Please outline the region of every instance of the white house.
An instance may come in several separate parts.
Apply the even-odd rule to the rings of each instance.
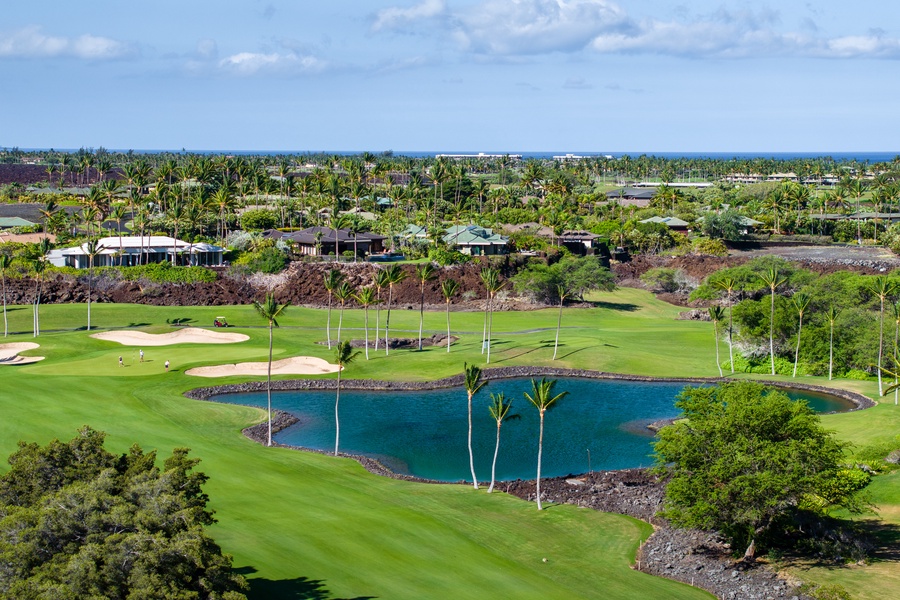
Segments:
[[[97,267],[108,266],[132,266],[151,263],[172,262],[174,255],[176,264],[186,266],[219,266],[223,264],[223,248],[205,243],[191,243],[166,236],[123,236],[99,238],[98,243],[99,253],[94,257],[93,266]],[[54,250],[48,254],[48,261],[55,266],[66,266],[82,269],[90,268],[87,243],[76,247]]]

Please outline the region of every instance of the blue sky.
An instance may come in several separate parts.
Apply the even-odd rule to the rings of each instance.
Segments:
[[[654,152],[896,151],[900,129],[900,3],[885,0],[749,2],[697,0],[681,3],[658,0],[335,0],[324,2],[273,0],[162,0],[148,1],[6,2],[0,20],[0,146],[78,148],[313,151],[324,150]]]

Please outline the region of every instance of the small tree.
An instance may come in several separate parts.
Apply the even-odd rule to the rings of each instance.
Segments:
[[[524,392],[524,396],[539,412],[540,425],[539,434],[539,442],[537,462],[536,489],[536,501],[538,510],[542,510],[541,493],[540,489],[541,477],[542,455],[544,424],[545,413],[554,407],[558,401],[568,395],[568,392],[564,392],[554,395],[553,392],[556,384],[556,380],[547,380],[543,378],[538,382],[531,380],[532,389],[531,394]]]
[[[459,284],[456,280],[450,279],[446,279],[441,284],[441,288],[442,294],[445,299],[446,305],[447,335],[447,352],[450,353],[451,339],[450,312],[450,304],[452,299],[459,289]]]
[[[477,366],[464,363],[464,368],[465,386],[467,394],[468,408],[468,448],[470,467],[474,488],[478,490],[478,485],[474,467],[474,457],[472,447],[472,400],[475,394],[479,392],[488,382],[481,380],[482,370]]]
[[[384,270],[385,274],[385,279],[389,289],[386,320],[385,327],[385,353],[389,356],[389,331],[394,285],[399,283],[406,279],[407,275],[398,265],[395,264],[388,267]]]
[[[883,360],[884,316],[884,308],[887,297],[893,294],[896,290],[896,283],[884,276],[876,276],[867,289],[880,300],[879,325],[878,370],[878,379],[879,395],[884,395],[881,369]]]
[[[271,374],[273,347],[273,328],[278,326],[277,319],[287,308],[290,304],[285,304],[281,305],[276,302],[273,294],[267,294],[263,303],[254,300],[253,306],[257,313],[268,322],[269,336],[267,375],[267,417],[268,423],[267,446],[272,446],[272,420],[271,397]]]
[[[335,298],[340,302],[339,319],[337,334],[339,340],[341,339],[342,325],[344,308],[347,301],[353,298],[354,294],[352,288],[348,282],[343,281],[333,292]]]
[[[728,313],[729,317],[728,328],[728,341],[730,366],[732,375],[735,372],[733,346],[733,300],[732,295],[737,286],[736,278],[730,277],[725,277],[716,281],[714,285],[720,289],[726,292],[726,300],[729,308]]]
[[[376,304],[376,318],[374,351],[378,352],[379,338],[380,314],[381,294],[382,290],[389,286],[389,275],[385,269],[376,269],[373,276],[373,284],[376,294],[375,306]]]
[[[87,314],[87,331],[91,331],[91,302],[93,275],[94,262],[97,256],[100,255],[105,248],[97,239],[90,239],[86,244],[86,253],[88,257],[89,270],[88,279]]]
[[[499,452],[501,427],[503,423],[507,421],[520,419],[520,415],[511,413],[512,402],[506,400],[503,392],[496,394],[491,394],[491,403],[488,408],[492,418],[496,421],[497,428],[495,450],[493,457],[491,475],[491,482],[487,492],[489,493],[493,491],[495,483],[496,464]]]
[[[343,368],[353,362],[360,352],[353,350],[350,341],[339,341],[335,347],[334,352],[334,356],[335,362],[338,366],[338,372],[336,393],[335,410],[336,434],[334,455],[338,456],[340,431],[339,418],[339,405],[341,386],[341,377]]]
[[[763,274],[758,275],[765,285],[770,291],[770,322],[769,341],[771,370],[771,374],[775,376],[774,335],[775,311],[775,296],[777,287],[785,283],[787,279],[780,275],[778,269],[773,267]]]
[[[834,357],[834,326],[840,312],[840,309],[835,307],[834,305],[831,305],[826,312],[825,315],[829,323],[829,363],[828,376],[829,382],[832,378]]]

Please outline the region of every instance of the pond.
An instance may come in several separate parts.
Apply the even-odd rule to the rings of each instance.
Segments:
[[[559,378],[555,392],[568,391],[569,395],[546,415],[542,474],[548,476],[650,466],[654,433],[645,426],[651,422],[679,415],[673,401],[685,384],[681,382],[640,382],[575,378]],[[465,389],[460,388],[408,391],[341,391],[341,452],[372,456],[397,473],[444,481],[470,479],[467,444],[467,405]],[[504,392],[521,418],[503,424],[497,468],[498,480],[535,477],[539,421],[537,411],[522,395],[530,389],[530,379],[491,380],[473,400],[473,450],[478,480],[489,480],[497,428],[488,411],[491,393]],[[272,393],[273,407],[295,414],[301,422],[276,434],[277,442],[323,450],[333,450],[335,430],[334,415],[335,391],[295,391]],[[807,392],[789,392],[792,399],[804,398],[817,413],[852,409],[852,404],[839,398]],[[213,400],[266,407],[266,393],[220,395]]]

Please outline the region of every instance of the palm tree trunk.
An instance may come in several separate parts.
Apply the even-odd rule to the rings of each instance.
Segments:
[[[450,353],[451,339],[450,313],[449,307],[450,309],[450,304],[449,299],[446,304],[447,329],[447,352]]]
[[[828,380],[831,381],[832,379],[833,363],[833,349],[834,325],[833,320],[830,324],[829,354],[829,365]]]
[[[342,322],[344,306],[344,302],[342,300],[341,305],[339,312],[339,321],[337,333],[337,338],[339,342],[341,339],[342,326]]]
[[[342,365],[339,365],[335,406],[335,414],[336,430],[335,445],[334,456],[338,456],[340,430],[339,419],[339,411],[338,413],[341,385],[341,377]]]
[[[369,360],[369,344],[368,329],[369,325],[368,314],[368,304],[364,308],[364,325],[365,347],[365,352],[366,360]]]
[[[771,373],[773,375],[775,375],[774,346],[774,288],[771,294],[770,323],[770,351]]]
[[[541,494],[540,490],[541,476],[542,449],[544,426],[544,412],[541,410],[540,418],[539,449],[537,463],[536,488],[536,501],[538,510],[542,510]]]
[[[424,282],[422,282],[421,290],[420,303],[420,320],[419,327],[418,350],[421,352],[423,348],[422,343],[423,330],[424,316]]]
[[[92,265],[93,261],[92,258],[89,262],[89,273],[88,286],[87,309],[87,331],[90,331],[91,327],[91,304],[92,282]]]
[[[487,352],[486,363],[489,364],[490,362],[491,343],[492,331],[493,302],[493,292],[490,297],[489,306],[488,316],[487,339]]]
[[[483,354],[485,353],[487,336],[488,302],[488,297],[485,300],[485,307],[483,319],[483,334],[481,352]]]
[[[478,490],[478,485],[474,467],[474,459],[472,447],[472,396],[470,393],[468,396],[468,447],[470,467],[474,488]]]
[[[732,316],[733,306],[731,303],[730,294],[729,295],[729,327],[728,334],[729,356],[730,361],[731,373],[734,375],[735,371],[733,349],[733,320]]]
[[[558,343],[561,325],[561,321],[562,313],[564,298],[561,297],[559,307],[558,316],[557,327],[554,346],[554,351],[553,355],[552,360],[556,360],[557,356]]]
[[[881,295],[880,316],[879,340],[878,359],[878,367],[877,371],[878,375],[878,382],[879,396],[883,395],[883,385],[881,369],[882,367],[883,353],[884,305],[885,296]]]
[[[493,457],[491,475],[491,482],[488,490],[486,491],[490,494],[493,491],[495,483],[495,476],[496,464],[499,450],[500,438],[500,423],[498,423],[495,450]]]
[[[327,347],[329,349],[331,349],[331,336],[330,332],[331,312],[332,296],[329,292],[327,311],[326,327]]]
[[[379,337],[380,313],[380,291],[379,293],[376,305],[376,319],[375,336],[374,351],[376,352],[378,351]]]
[[[898,342],[900,342],[900,319],[895,322],[894,352],[894,358],[896,363],[897,358],[898,348]],[[897,387],[898,381],[898,377],[899,376],[895,375],[894,386],[895,384],[895,406],[898,405],[898,400],[900,400],[900,388]]]
[[[799,353],[801,336],[802,328],[802,312],[799,317],[799,322],[797,338],[797,342],[795,350],[795,358],[793,372],[792,377],[796,378],[797,371],[798,367]]]
[[[718,332],[718,320],[714,324],[715,349],[716,351],[716,364],[719,372],[719,376],[723,378],[723,373],[720,361],[719,345]]]
[[[272,446],[272,420],[271,397],[271,374],[273,345],[273,327],[274,323],[270,320],[269,329],[269,351],[267,371],[267,405],[268,423],[267,446]]]
[[[2,284],[3,306],[4,330],[4,337],[8,337],[8,326],[6,294],[5,281],[5,273],[2,276]]]
[[[386,356],[389,355],[389,325],[391,312],[392,296],[392,284],[389,288],[389,296],[387,308],[387,312],[385,328],[385,350]]]

